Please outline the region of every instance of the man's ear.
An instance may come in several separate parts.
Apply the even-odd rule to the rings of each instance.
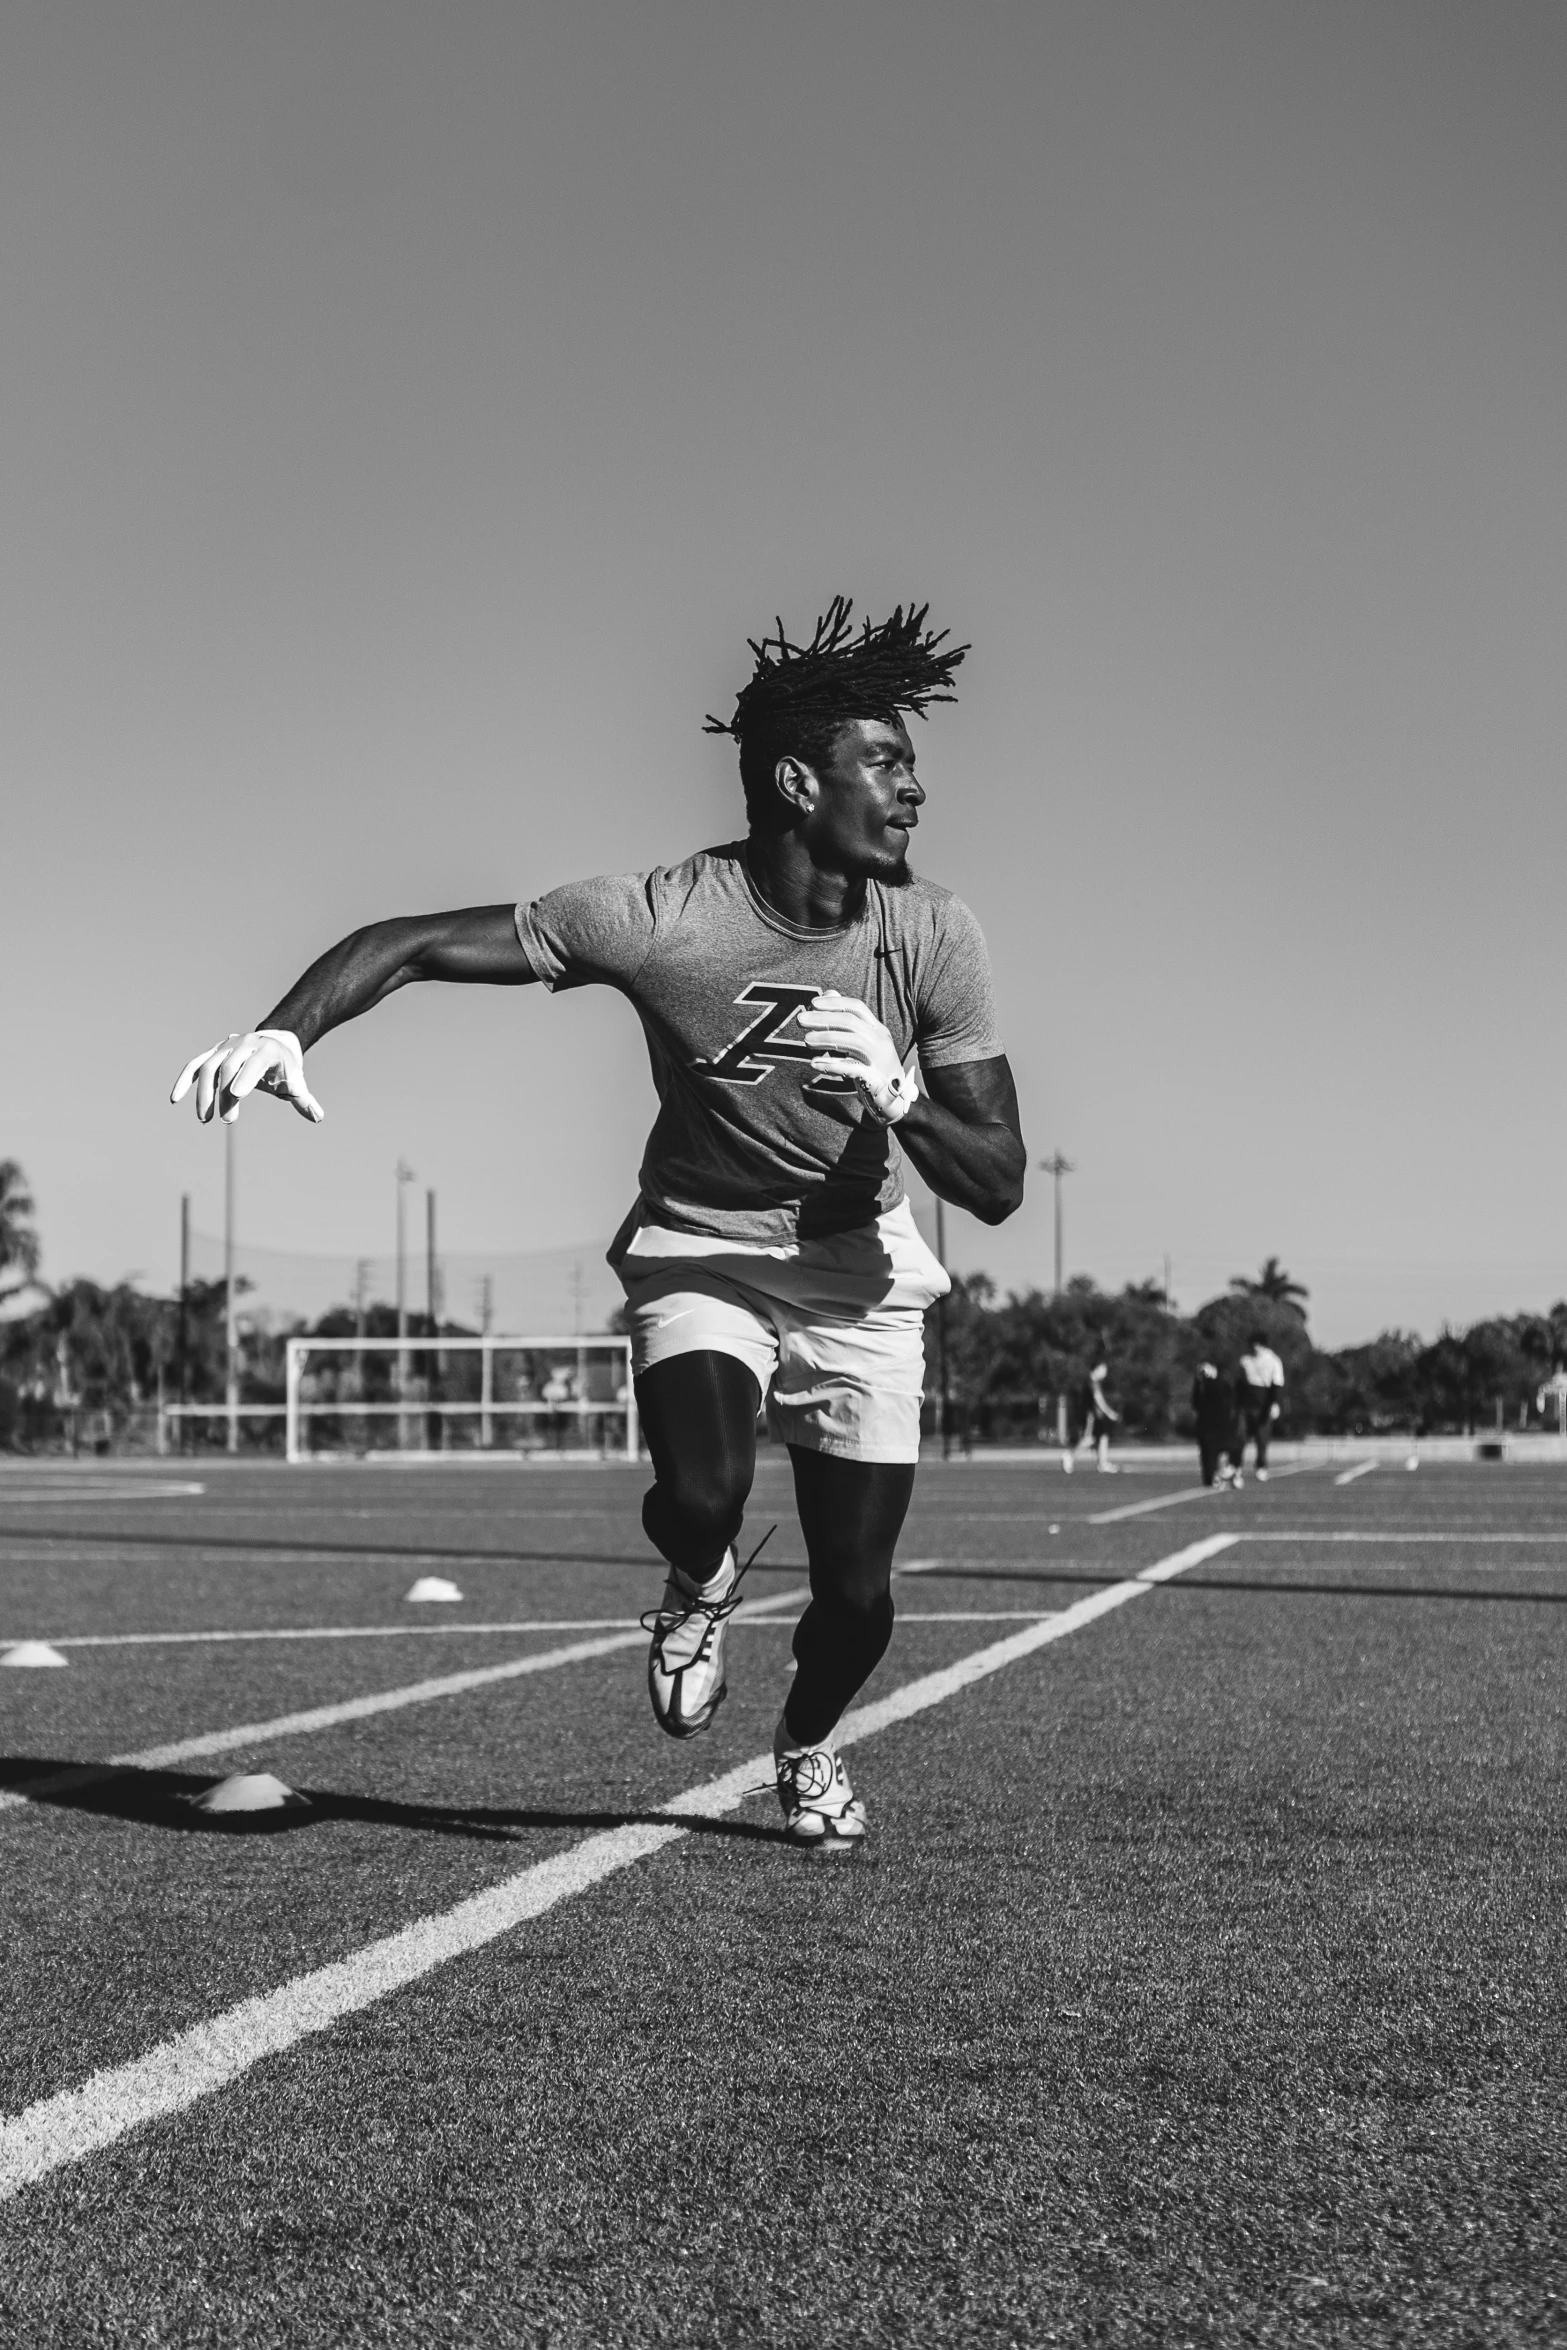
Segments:
[[[819,782],[813,770],[795,755],[785,755],[775,765],[775,788],[793,812],[800,815],[806,815],[814,811],[819,795]]]

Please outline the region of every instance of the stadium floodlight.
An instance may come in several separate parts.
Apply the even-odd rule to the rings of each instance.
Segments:
[[[499,1334],[459,1337],[441,1333],[437,1346],[399,1337],[290,1337],[286,1344],[286,1455],[291,1464],[314,1459],[393,1455],[475,1462],[500,1458],[639,1458],[639,1436],[629,1338],[615,1333],[568,1337]],[[411,1454],[399,1433],[423,1420],[427,1449]]]
[[[1054,1294],[1058,1297],[1062,1294],[1064,1275],[1062,1177],[1076,1171],[1075,1163],[1068,1160],[1058,1148],[1051,1156],[1039,1162],[1042,1170],[1054,1178]]]

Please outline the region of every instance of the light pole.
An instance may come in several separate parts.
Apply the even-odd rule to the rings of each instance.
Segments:
[[[1059,1300],[1064,1287],[1064,1249],[1062,1181],[1064,1176],[1076,1170],[1074,1164],[1057,1148],[1050,1157],[1040,1161],[1041,1169],[1052,1176],[1054,1184],[1054,1295]],[[1063,1391],[1057,1395],[1057,1441],[1065,1451],[1067,1441],[1067,1398]]]
[[[1075,1170],[1075,1163],[1069,1161],[1058,1148],[1051,1156],[1040,1162],[1041,1169],[1054,1178],[1054,1295],[1059,1297],[1063,1289],[1063,1213],[1062,1178]]]

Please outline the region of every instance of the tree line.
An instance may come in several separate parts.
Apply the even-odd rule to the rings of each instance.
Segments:
[[[1128,1435],[1154,1440],[1192,1438],[1191,1380],[1204,1359],[1231,1373],[1255,1333],[1284,1361],[1287,1381],[1281,1435],[1439,1434],[1555,1425],[1554,1399],[1540,1392],[1567,1358],[1567,1300],[1542,1313],[1486,1319],[1428,1341],[1394,1329],[1360,1345],[1320,1349],[1309,1334],[1306,1290],[1270,1258],[1256,1277],[1236,1276],[1225,1291],[1186,1315],[1172,1310],[1158,1284],[1144,1281],[1110,1293],[1080,1274],[1055,1297],[1033,1290],[1001,1297],[984,1273],[957,1277],[944,1311],[933,1311],[927,1336],[927,1387],[940,1393],[943,1324],[951,1427],[978,1441],[1018,1440],[1055,1430],[1057,1399],[1065,1396],[1070,1433],[1080,1431],[1090,1368],[1101,1359],[1109,1365],[1108,1390]]]
[[[927,1424],[935,1427],[944,1380],[949,1428],[976,1442],[1034,1441],[1054,1434],[1059,1399],[1066,1398],[1069,1430],[1078,1434],[1091,1366],[1107,1361],[1109,1390],[1127,1435],[1152,1440],[1191,1438],[1191,1379],[1204,1358],[1232,1371],[1253,1333],[1260,1331],[1287,1368],[1283,1435],[1464,1432],[1555,1423],[1541,1389],[1567,1359],[1567,1300],[1542,1313],[1484,1320],[1429,1341],[1393,1330],[1359,1346],[1321,1350],[1309,1335],[1307,1292],[1271,1257],[1254,1277],[1241,1276],[1190,1315],[1176,1312],[1153,1281],[1110,1292],[1079,1274],[1055,1297],[1031,1289],[1001,1297],[983,1272],[956,1277],[951,1297],[927,1316]],[[193,1282],[184,1298],[151,1296],[127,1282],[106,1286],[79,1278],[52,1288],[40,1281],[34,1204],[19,1166],[0,1160],[0,1448],[25,1449],[83,1442],[115,1446],[147,1422],[157,1400],[222,1401],[227,1371],[222,1283]],[[242,1298],[239,1335],[240,1399],[250,1403],[282,1401],[287,1335],[353,1335],[356,1313],[345,1305],[307,1325],[244,1312]],[[363,1317],[366,1336],[394,1336],[395,1309],[376,1302]],[[423,1315],[408,1316],[409,1341],[436,1335]],[[441,1323],[440,1336],[472,1335],[456,1321]]]

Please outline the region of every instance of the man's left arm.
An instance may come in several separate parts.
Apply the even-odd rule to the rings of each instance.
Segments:
[[[863,1002],[827,990],[797,1015],[802,1032],[819,1049],[812,1062],[815,1072],[853,1077],[868,1113],[895,1127],[908,1154],[937,1195],[992,1225],[1001,1223],[1021,1203],[1026,1163],[1014,1083],[1004,1054],[923,1069],[924,1091],[905,1072],[893,1037]]]
[[[966,1210],[988,1225],[1001,1224],[1022,1202],[1027,1162],[1014,1081],[1005,1055],[982,1060],[944,1065],[922,1072],[925,1089],[896,1126],[899,1141],[932,1190],[944,1200]]]

